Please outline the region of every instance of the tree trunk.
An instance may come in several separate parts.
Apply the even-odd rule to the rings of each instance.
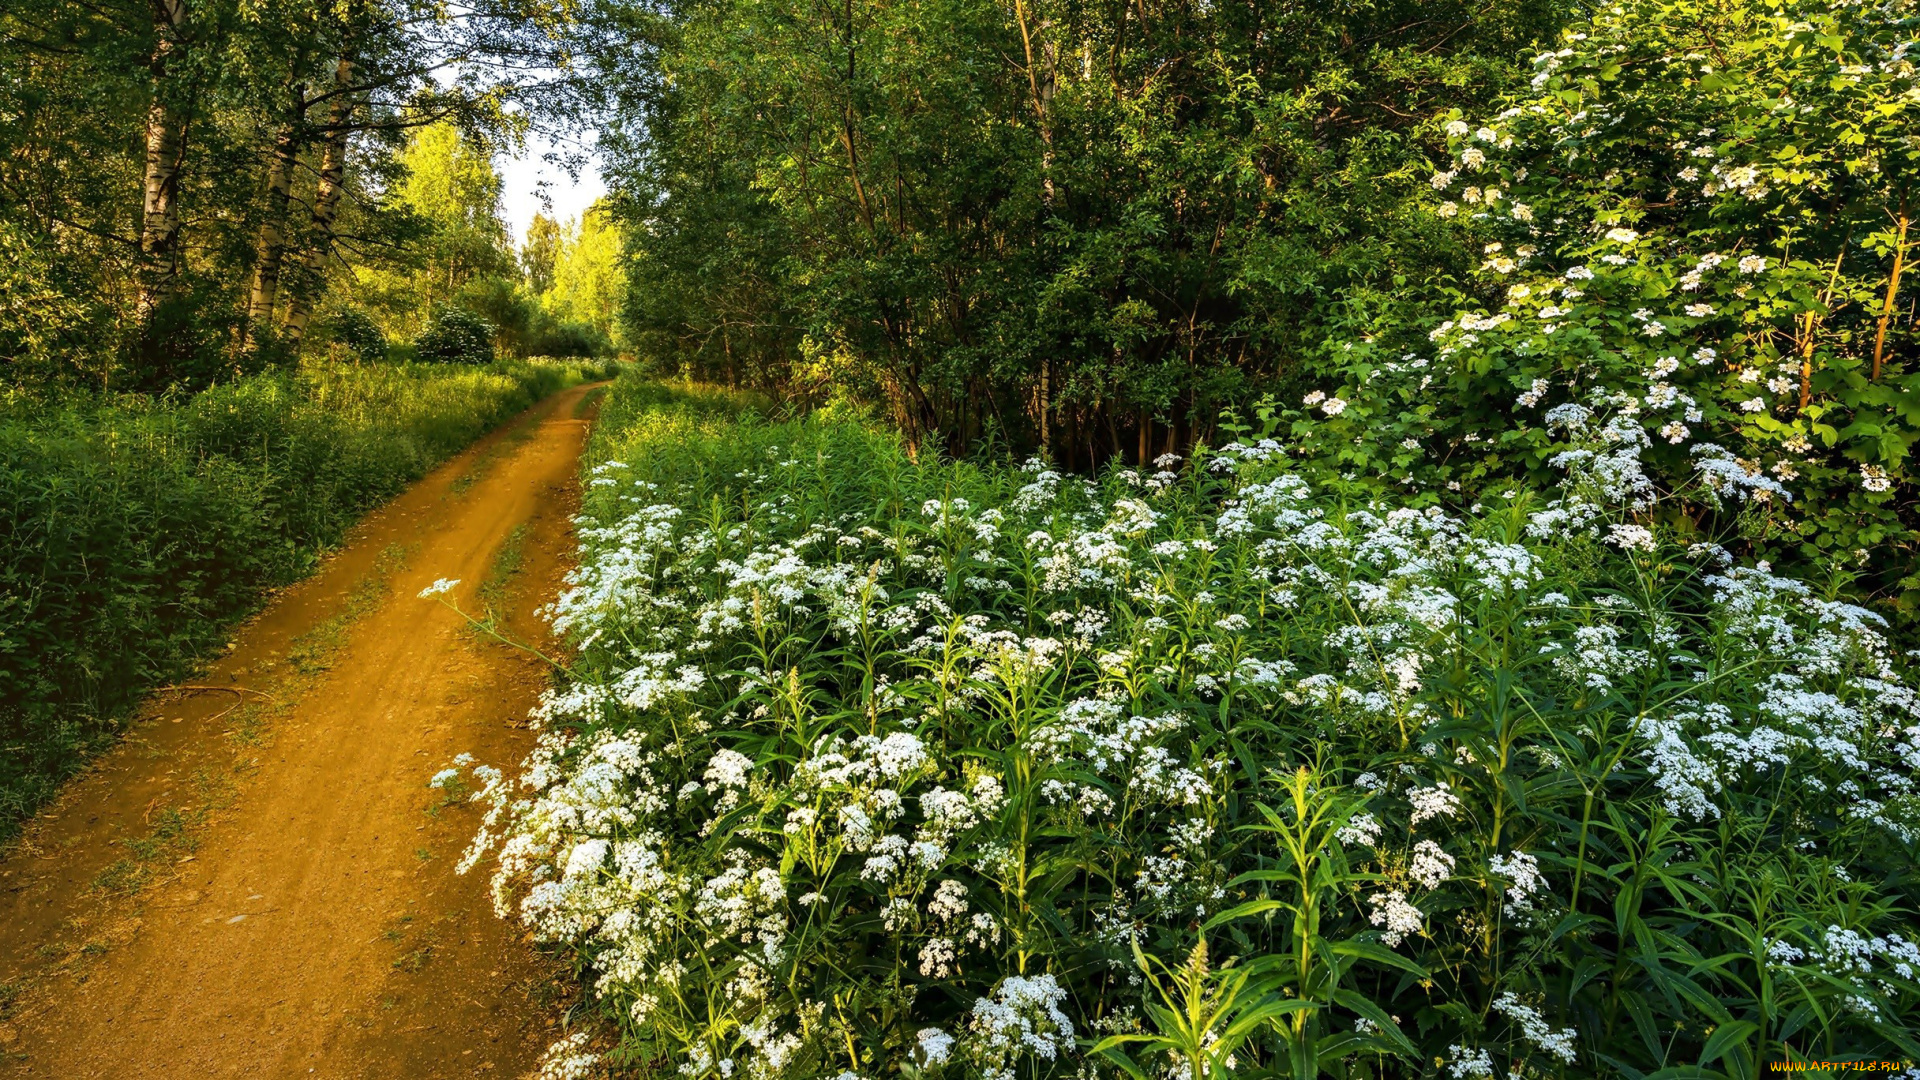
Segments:
[[[325,265],[331,254],[334,236],[333,226],[343,193],[349,128],[353,110],[352,95],[343,92],[334,98],[330,109],[317,190],[311,214],[309,245],[304,262],[308,280],[291,295],[282,336],[289,348],[297,348],[311,320],[313,295],[324,276]],[[355,66],[352,60],[344,57],[337,62],[336,85],[341,88],[348,86],[354,75]]]
[[[1050,398],[1051,384],[1051,359],[1042,359],[1037,398],[1037,406],[1040,440],[1041,447],[1050,454],[1052,450],[1051,405]]]
[[[854,37],[854,24],[855,12],[852,0],[846,0],[846,40],[847,44],[846,93],[842,126],[839,135],[845,149],[852,186],[862,218],[869,232],[875,232],[875,221],[861,179],[855,137],[855,88],[857,52]]]
[[[1049,42],[1042,45],[1042,54],[1046,67],[1044,75],[1037,71],[1034,51],[1033,32],[1030,28],[1024,0],[1016,0],[1015,11],[1022,39],[1031,96],[1038,131],[1043,141],[1042,162],[1042,196],[1044,205],[1051,207],[1055,196],[1053,176],[1054,148],[1050,108],[1056,86],[1057,54],[1055,45]]]
[[[177,282],[180,223],[179,196],[181,166],[185,150],[188,113],[179,103],[172,68],[184,49],[188,15],[185,0],[150,0],[156,40],[148,65],[152,91],[146,120],[142,218],[136,316],[143,339],[150,333],[153,314]]]
[[[305,89],[297,86],[293,88],[292,111],[277,133],[267,175],[267,208],[257,238],[254,270],[249,296],[247,332],[248,348],[257,347],[272,322],[277,303],[286,246],[286,221],[305,110]]]
[[[1809,310],[1804,318],[1801,346],[1800,385],[1798,407],[1803,414],[1810,404],[1812,363],[1817,341],[1816,330],[1819,320],[1815,312]],[[1851,232],[1849,231],[1843,241],[1821,301],[1823,307],[1830,304]]]

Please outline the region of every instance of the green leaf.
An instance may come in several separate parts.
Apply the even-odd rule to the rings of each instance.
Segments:
[[[1377,943],[1352,939],[1341,941],[1329,941],[1325,943],[1327,949],[1337,955],[1348,956],[1369,961],[1409,973],[1420,979],[1429,978],[1427,971],[1417,963]]]
[[[1728,1053],[1738,1050],[1745,1041],[1760,1030],[1758,1025],[1748,1020],[1735,1020],[1729,1023],[1720,1024],[1706,1042],[1698,1062],[1700,1066],[1709,1066]]]
[[[1344,989],[1336,989],[1333,996],[1336,1003],[1366,1018],[1376,1026],[1382,1038],[1410,1059],[1417,1059],[1418,1051],[1387,1012],[1371,1000],[1355,991]]]
[[[1203,931],[1213,929],[1225,923],[1278,909],[1291,910],[1291,906],[1278,900],[1262,898],[1245,902],[1220,912],[1208,919],[1201,927]]]

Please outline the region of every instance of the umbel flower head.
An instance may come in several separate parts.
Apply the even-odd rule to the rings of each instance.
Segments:
[[[629,1051],[664,1056],[687,1078],[957,1070],[990,1077],[1079,1075],[1143,1039],[1183,1039],[1133,951],[1171,957],[1199,994],[1239,985],[1228,1011],[1333,993],[1314,1014],[1382,1054],[1474,1072],[1497,1058],[1543,1074],[1598,1062],[1638,1036],[1610,1027],[1572,971],[1619,943],[1553,932],[1569,917],[1611,919],[1630,879],[1615,870],[1627,836],[1689,887],[1636,895],[1647,925],[1686,925],[1686,955],[1721,956],[1745,947],[1724,921],[1747,887],[1706,860],[1723,834],[1768,838],[1739,873],[1768,873],[1791,905],[1761,963],[1804,969],[1830,1033],[1864,1041],[1920,999],[1894,907],[1866,902],[1915,842],[1920,703],[1876,616],[1693,537],[1680,542],[1664,491],[1641,466],[1651,442],[1638,420],[1562,403],[1547,414],[1566,440],[1554,490],[1510,493],[1470,512],[1322,496],[1273,440],[1200,449],[1165,482],[1121,466],[1091,481],[1033,463],[1009,469],[910,460],[894,439],[843,419],[782,423],[663,405],[595,438],[607,461],[577,523],[582,558],[549,613],[577,654],[536,715],[539,743],[514,780],[464,763],[440,783],[472,791],[486,813],[464,867],[490,860],[498,911],[577,955],[597,994],[625,1018]],[[1230,1054],[1262,1068],[1289,1053],[1279,1027],[1254,1025]],[[1436,998],[1474,1003],[1486,1022],[1397,1026]],[[1698,482],[1736,500],[1758,488],[1709,453]],[[1311,904],[1325,945],[1302,948],[1281,904]],[[1734,995],[1752,971],[1696,969],[1707,993]],[[1886,944],[1843,954],[1827,926]]]

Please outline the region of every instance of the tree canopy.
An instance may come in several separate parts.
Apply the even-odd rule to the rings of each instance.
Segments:
[[[541,73],[566,63],[566,11],[537,0],[484,0],[454,8],[402,0],[315,5],[302,0],[157,0],[153,3],[105,2],[0,9],[0,64],[10,75],[0,86],[0,243],[22,255],[4,260],[8,301],[0,310],[0,347],[11,383],[157,389],[182,382],[195,385],[270,363],[299,345],[317,310],[352,269],[414,259],[417,245],[472,248],[408,204],[418,185],[401,153],[417,130],[445,125],[509,143],[531,122],[565,113],[564,86]]]

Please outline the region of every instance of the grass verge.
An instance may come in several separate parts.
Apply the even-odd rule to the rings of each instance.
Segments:
[[[8,834],[94,753],[111,743],[145,692],[178,679],[222,646],[232,623],[254,610],[267,591],[304,576],[358,518],[484,432],[560,388],[601,373],[575,364],[513,361],[482,368],[424,365],[319,366],[250,378],[184,399],[0,396],[0,837]]]

